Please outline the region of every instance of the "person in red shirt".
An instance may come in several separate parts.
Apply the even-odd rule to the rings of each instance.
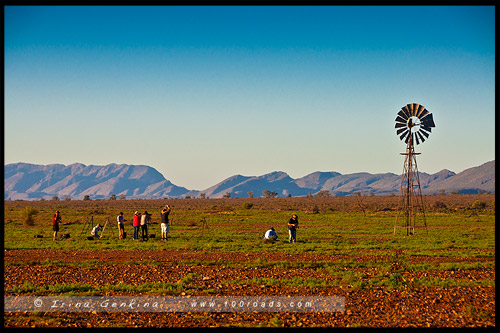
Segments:
[[[59,211],[56,211],[54,215],[53,216],[53,229],[54,233],[53,236],[53,240],[56,240],[58,231],[59,231],[59,223],[61,223],[61,216]]]
[[[137,210],[134,214],[133,219],[134,237],[134,239],[138,239],[139,230],[140,226],[140,214]]]

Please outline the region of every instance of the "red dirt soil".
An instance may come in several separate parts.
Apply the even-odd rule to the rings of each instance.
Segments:
[[[4,291],[6,296],[15,296],[15,292],[7,291],[26,282],[39,286],[67,283],[78,283],[94,285],[139,284],[163,281],[175,284],[191,272],[194,294],[206,295],[206,290],[211,290],[211,296],[345,296],[345,312],[275,313],[246,312],[240,313],[98,313],[45,313],[37,316],[29,313],[4,313],[5,327],[30,327],[35,326],[60,327],[192,327],[257,326],[312,327],[334,327],[357,326],[380,327],[495,327],[495,288],[473,286],[461,287],[422,287],[398,289],[375,286],[369,289],[357,288],[349,284],[338,284],[339,277],[324,269],[311,267],[284,268],[270,267],[246,267],[243,263],[257,260],[261,262],[323,262],[345,260],[361,262],[392,260],[390,256],[382,256],[364,250],[355,256],[335,255],[268,253],[225,253],[183,250],[133,251],[100,251],[40,250],[5,250],[4,257],[5,263],[18,263],[30,261],[29,265],[6,265],[4,275]],[[448,278],[471,281],[496,279],[494,266],[480,269],[462,270],[432,270],[401,273],[405,279],[428,277],[444,280]],[[308,278],[326,282],[325,286],[319,287],[251,283],[253,279],[279,279]],[[418,257],[406,256],[406,260],[411,263],[432,262],[494,262],[494,257],[477,258],[445,257]],[[38,264],[46,260],[69,262],[99,260],[100,266],[63,266]],[[360,280],[375,279],[381,271],[368,266],[357,268],[343,268],[363,275]],[[136,292],[122,293],[118,295],[141,295]],[[139,260],[151,261],[143,264],[131,264]],[[111,291],[104,294],[110,296],[115,294]]]

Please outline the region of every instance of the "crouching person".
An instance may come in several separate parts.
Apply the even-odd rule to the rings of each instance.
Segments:
[[[99,225],[94,226],[91,232],[91,235],[95,238],[99,238],[100,236],[99,237],[99,232],[102,231],[103,226],[101,224],[97,224]]]
[[[276,233],[274,228],[272,226],[269,230],[268,229],[264,235],[264,240],[267,241],[275,241],[278,237],[277,233]]]

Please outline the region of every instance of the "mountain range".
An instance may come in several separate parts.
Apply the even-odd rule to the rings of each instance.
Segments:
[[[40,165],[24,163],[5,164],[4,171],[4,200],[31,200],[50,199],[55,196],[59,198],[82,199],[86,196],[90,199],[107,199],[114,194],[117,198],[124,197],[128,199],[171,198],[198,197],[203,195],[207,198],[235,197],[246,198],[251,192],[255,198],[262,196],[265,191],[273,192],[278,197],[316,195],[321,191],[328,191],[331,196],[345,196],[360,192],[364,194],[384,195],[399,194],[401,175],[390,173],[371,174],[366,172],[347,174],[341,174],[337,172],[315,172],[298,179],[293,179],[286,172],[276,171],[260,176],[252,176],[234,175],[213,186],[201,191],[191,190],[173,184],[154,168],[143,165],[111,164],[103,166],[89,165],[78,163],[65,166],[61,164]],[[423,194],[435,194],[444,190],[447,193],[462,193],[495,192],[495,160],[482,165],[465,170],[457,174],[445,169],[434,174],[419,172],[419,179]]]

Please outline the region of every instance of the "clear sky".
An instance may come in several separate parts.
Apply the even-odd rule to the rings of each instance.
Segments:
[[[459,172],[494,159],[495,113],[495,8],[491,6],[414,6],[240,7],[151,7],[5,6],[5,72],[4,151],[5,163],[63,164],[82,163],[86,165],[127,164],[152,166],[175,184],[194,190],[203,190],[233,175],[258,176],[274,171],[284,171],[296,179],[316,171],[392,173],[402,174],[404,146],[394,128],[396,113],[407,103],[421,103],[433,114],[436,125],[427,141],[417,146],[419,171],[434,173],[444,169]]]

